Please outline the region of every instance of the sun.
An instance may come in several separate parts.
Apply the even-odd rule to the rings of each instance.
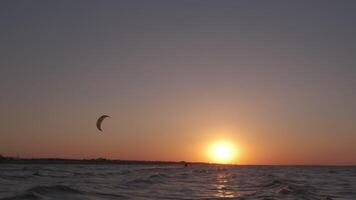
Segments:
[[[236,152],[236,149],[234,145],[230,142],[222,141],[218,141],[213,144],[210,149],[210,156],[213,162],[216,163],[225,164],[229,164],[233,163]]]

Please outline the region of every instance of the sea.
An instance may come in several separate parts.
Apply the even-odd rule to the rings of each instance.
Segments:
[[[142,164],[144,165],[92,164],[0,164],[0,200],[7,200],[103,200],[126,199],[144,200],[151,199],[232,199],[243,200],[256,199],[271,200],[276,199],[331,200],[356,200],[356,167],[314,166],[233,166],[194,164],[186,166],[177,164],[168,165]]]

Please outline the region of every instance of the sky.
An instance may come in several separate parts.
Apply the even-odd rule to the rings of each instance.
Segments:
[[[227,141],[233,144],[237,152],[232,162],[239,164],[328,164],[343,165],[356,164],[356,24],[356,1],[242,1],[187,1],[183,0],[177,1],[16,1],[0,1],[0,111],[0,154],[9,156],[32,157],[89,158],[103,157],[112,159],[190,161],[211,162],[207,148],[217,141]],[[103,114],[111,115],[103,124],[103,134],[95,128],[96,119]]]

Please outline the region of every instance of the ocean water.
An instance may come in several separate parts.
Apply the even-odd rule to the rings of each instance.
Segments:
[[[25,199],[34,200],[38,199],[53,200],[72,200],[87,199],[91,200],[122,199],[230,199],[263,199],[267,200],[278,199],[344,199],[356,200],[356,167],[300,167],[256,166],[226,166],[204,165],[193,165],[186,167],[179,165],[72,165],[68,164],[48,165],[19,165],[1,164],[0,169],[0,200]]]

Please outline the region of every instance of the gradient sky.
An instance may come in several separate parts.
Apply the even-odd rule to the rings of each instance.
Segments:
[[[222,139],[234,142],[240,151],[235,163],[242,164],[356,164],[356,1],[350,1],[183,1],[11,1],[0,1],[0,111],[0,154],[11,156],[34,157],[96,158],[101,157],[122,159],[209,161],[206,155],[207,146],[213,142]],[[95,127],[95,121],[102,113],[113,116],[104,122],[104,133],[100,134]]]

